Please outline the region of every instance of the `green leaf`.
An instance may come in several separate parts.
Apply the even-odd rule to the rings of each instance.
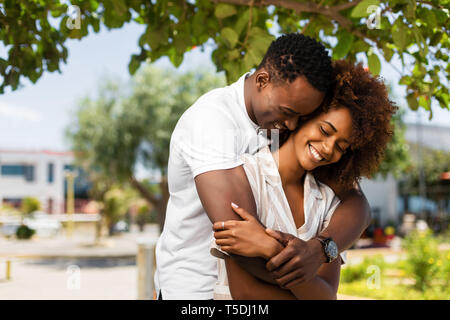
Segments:
[[[413,19],[415,15],[416,8],[416,4],[415,1],[410,1],[407,5],[405,9],[405,16],[409,19]]]
[[[359,3],[359,4],[355,6],[351,13],[351,17],[356,18],[361,18],[369,16],[370,13],[373,13],[368,10],[370,6],[378,6],[380,5],[380,1],[376,0],[364,0]]]
[[[231,60],[238,59],[240,57],[240,53],[238,49],[233,49],[235,50],[230,50],[228,53],[228,59]]]
[[[249,49],[244,57],[244,66],[247,71],[257,66],[261,62],[261,58],[255,50]]]
[[[65,5],[58,5],[51,9],[51,13],[52,17],[56,18],[59,17],[63,14],[67,13],[68,10],[67,5],[63,4]]]
[[[275,38],[266,31],[258,27],[253,27],[250,31],[249,38],[248,43],[249,41],[249,47],[253,50],[254,50],[256,55],[261,57],[262,60],[262,58],[266,52],[268,48],[274,39]]]
[[[183,54],[179,54],[177,53],[175,48],[173,47],[169,49],[168,55],[170,60],[175,67],[179,67],[181,64],[183,60],[184,56]]]
[[[414,95],[414,93],[409,93],[406,98],[409,106],[411,110],[417,110],[419,106],[418,102]]]
[[[402,85],[410,85],[412,82],[412,80],[410,76],[404,76],[400,79],[399,84]]]
[[[428,47],[422,34],[418,28],[417,27],[413,27],[412,31],[414,36],[416,40],[416,43],[419,48],[419,53],[422,58],[425,58],[428,53]]]
[[[437,32],[435,33],[434,33],[430,40],[429,44],[430,46],[434,46],[438,45],[441,40],[443,36],[443,33],[441,32]]]
[[[234,24],[234,29],[238,35],[242,35],[240,34],[244,31],[242,30],[246,30],[246,25],[247,27],[250,15],[250,9],[246,9],[244,13],[240,14],[238,19],[235,25]]]
[[[423,16],[422,19],[427,23],[428,27],[433,28],[435,28],[437,25],[437,20],[435,14],[430,10],[426,10],[423,12]]]
[[[433,9],[434,14],[438,23],[440,24],[444,24],[447,20],[449,17],[449,12],[448,10],[446,11],[438,9]]]
[[[223,19],[236,14],[237,13],[236,9],[233,5],[220,3],[220,4],[217,5],[214,12],[216,17],[220,19]]]
[[[5,71],[8,65],[8,62],[5,60],[1,58],[0,59],[0,74],[3,74]]]
[[[389,62],[392,58],[394,54],[394,50],[388,46],[384,46],[383,49],[383,53],[385,60]]]
[[[139,67],[141,63],[137,55],[132,55],[132,57],[128,66],[129,72],[132,75],[136,72]]]
[[[430,108],[430,102],[428,97],[423,95],[419,97],[419,106],[423,107],[424,109],[429,110]]]
[[[226,40],[226,42],[227,46],[231,49],[234,48],[238,40],[238,36],[236,32],[232,29],[228,27],[221,29],[221,35],[224,40]]]
[[[147,41],[151,48],[154,50],[158,49],[161,45],[163,45],[167,43],[169,36],[169,34],[168,25],[166,24],[161,26],[156,30],[150,30],[150,26],[148,26],[146,31],[147,37]]]
[[[392,29],[392,38],[394,43],[401,51],[405,50],[408,44],[409,44],[408,33],[408,28],[401,22],[396,24],[395,24],[393,28]]]
[[[91,18],[89,20],[92,26],[95,33],[98,33],[100,30],[100,20],[93,17],[89,17]]]
[[[379,59],[377,55],[375,54],[369,54],[368,57],[368,63],[369,69],[372,74],[377,75],[380,73],[381,69],[381,64]]]
[[[336,46],[333,50],[333,55],[332,55],[335,60],[344,58],[350,50],[351,49],[354,38],[354,36],[348,32],[344,31],[339,37],[338,35],[338,42]]]

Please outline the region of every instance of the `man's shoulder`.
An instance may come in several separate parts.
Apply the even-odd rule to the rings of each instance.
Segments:
[[[182,114],[178,122],[177,127],[181,128],[188,127],[218,126],[218,128],[229,127],[235,128],[236,124],[236,114],[238,111],[239,106],[233,100],[232,94],[222,88],[218,88],[211,91],[202,96]]]

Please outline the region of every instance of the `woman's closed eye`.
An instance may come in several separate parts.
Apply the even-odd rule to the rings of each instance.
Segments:
[[[327,136],[327,137],[331,135],[321,126],[320,125],[320,129],[323,135]]]
[[[323,126],[320,126],[320,130],[324,136],[328,137],[332,135],[324,129]],[[344,147],[343,149],[339,144],[336,143],[335,145],[337,149],[340,153],[345,153]]]

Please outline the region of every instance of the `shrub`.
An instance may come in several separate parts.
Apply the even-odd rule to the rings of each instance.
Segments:
[[[35,230],[32,229],[25,225],[21,225],[16,231],[16,237],[19,239],[29,239],[34,235],[35,231]]]
[[[433,237],[431,231],[427,230],[428,231],[413,231],[404,239],[403,246],[407,252],[407,257],[405,265],[405,272],[410,276],[416,280],[415,287],[423,292],[428,288],[431,287],[432,281],[438,273],[441,262],[439,263],[440,254],[439,253],[437,240]]]
[[[366,279],[370,276],[369,271],[369,266],[377,266],[380,270],[381,275],[386,265],[383,257],[379,255],[371,257],[365,257],[361,263],[353,265],[344,266],[341,270],[341,277],[340,275],[341,282],[347,283],[356,281]]]
[[[27,197],[23,199],[22,198],[21,209],[22,213],[26,215],[27,215],[31,213],[40,209],[40,203],[38,199],[31,197]]]

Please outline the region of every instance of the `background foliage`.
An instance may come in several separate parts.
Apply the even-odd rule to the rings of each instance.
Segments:
[[[429,111],[433,100],[443,108],[449,109],[448,81],[450,68],[448,64],[449,50],[449,0],[425,0],[421,1],[405,0],[356,0],[352,1],[330,0],[301,1],[289,0],[104,0],[71,0],[70,4],[75,5],[79,12],[60,0],[1,0],[0,5],[0,38],[7,51],[7,55],[0,58],[0,70],[3,80],[0,86],[0,93],[7,87],[17,89],[23,76],[35,83],[45,72],[60,71],[60,64],[68,61],[68,51],[65,45],[67,39],[80,39],[92,32],[98,32],[103,27],[110,29],[122,27],[126,23],[138,23],[147,27],[139,39],[139,52],[132,55],[129,64],[129,73],[134,74],[143,61],[154,61],[163,56],[168,56],[175,66],[180,66],[184,53],[211,40],[217,47],[211,56],[219,71],[224,70],[230,83],[242,74],[258,64],[275,34],[300,31],[321,41],[332,50],[333,58],[355,60],[358,54],[366,55],[370,70],[375,74],[380,73],[381,58],[388,62],[399,59],[402,65],[400,84],[407,86],[407,100],[410,108],[414,110],[421,106]]]
[[[180,116],[196,99],[209,90],[225,85],[225,78],[202,70],[180,74],[172,70],[161,70],[149,65],[137,73],[130,84],[121,84],[109,79],[100,87],[98,97],[93,98],[87,97],[81,100],[72,122],[67,129],[67,137],[72,148],[76,153],[76,163],[90,173],[90,180],[94,181],[94,192],[102,202],[106,193],[117,183],[130,185],[138,191],[158,213],[158,221],[162,227],[169,193],[167,183],[167,166],[169,154],[170,136]],[[135,177],[137,164],[154,171],[155,179],[160,182],[154,187]]]

